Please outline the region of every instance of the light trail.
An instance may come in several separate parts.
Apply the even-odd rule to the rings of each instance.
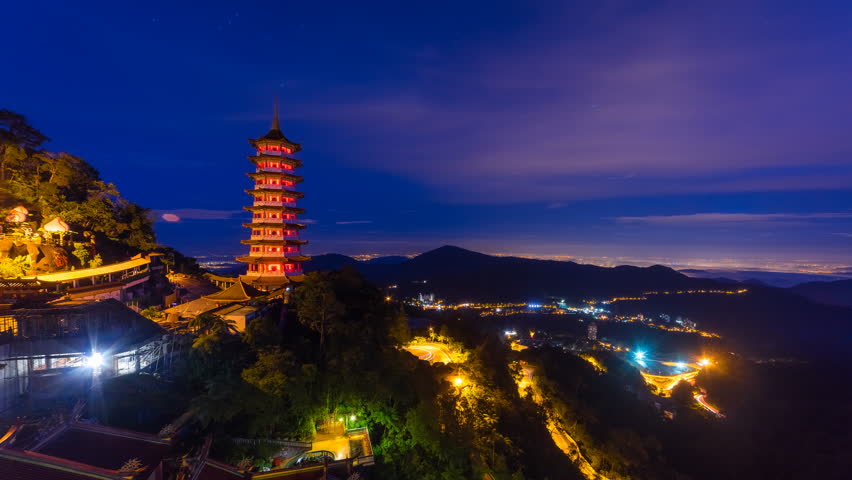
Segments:
[[[706,395],[704,394],[699,394],[694,396],[695,400],[703,407],[717,416],[721,418],[726,417],[719,410],[714,407],[710,405],[705,401]]]

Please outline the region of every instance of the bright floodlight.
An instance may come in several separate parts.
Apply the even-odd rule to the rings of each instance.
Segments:
[[[644,351],[636,351],[634,354],[635,358],[640,361],[643,360],[644,360],[645,356],[646,355]]]
[[[457,386],[461,386],[464,382],[463,378],[461,377],[455,377],[453,381],[454,385]]]
[[[676,366],[678,367],[676,368],[683,369],[687,367],[685,366],[687,366],[685,362],[677,362]]]
[[[356,419],[356,415],[351,415],[350,417],[350,421],[355,421]]]
[[[711,362],[708,358],[703,358],[698,361],[699,365],[704,366],[708,366],[712,363]]]
[[[93,369],[102,366],[103,362],[103,355],[98,352],[93,352],[90,356],[86,357],[86,366]]]

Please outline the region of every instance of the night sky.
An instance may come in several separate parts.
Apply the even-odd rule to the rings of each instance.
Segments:
[[[575,257],[586,261],[750,266],[822,270],[852,265],[852,3],[846,1],[582,2],[192,2],[45,2],[35,0],[4,3],[0,106],[22,113],[53,140],[45,147],[78,154],[94,165],[131,200],[182,221],[156,223],[160,241],[193,255],[242,253],[248,203],[250,138],[268,131],[274,97],[280,98],[283,132],[303,145],[304,181],[308,252],[412,254],[449,243],[490,253]]]

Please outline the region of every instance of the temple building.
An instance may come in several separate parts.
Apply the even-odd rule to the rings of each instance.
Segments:
[[[248,256],[237,257],[237,261],[248,264],[246,275],[240,275],[240,280],[262,291],[271,291],[282,287],[294,281],[301,281],[303,277],[302,263],[310,259],[302,254],[301,247],[307,243],[299,238],[299,233],[306,226],[298,222],[297,216],[304,213],[304,209],[298,208],[296,202],[304,196],[295,189],[295,185],[303,181],[302,177],[295,174],[295,169],[302,166],[302,162],[292,156],[301,150],[301,145],[290,141],[282,132],[279,124],[278,109],[276,105],[271,128],[263,137],[248,140],[256,150],[255,154],[248,157],[255,165],[255,171],[248,174],[254,182],[254,188],[245,191],[253,197],[253,205],[244,208],[252,213],[252,221],[243,225],[251,230],[249,239],[241,242],[251,247]]]

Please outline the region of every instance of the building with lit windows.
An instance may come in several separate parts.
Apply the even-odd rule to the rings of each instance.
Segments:
[[[255,164],[255,171],[248,174],[254,182],[253,188],[245,191],[253,197],[253,205],[244,209],[252,213],[252,221],[243,225],[250,229],[250,239],[241,241],[251,248],[247,256],[238,257],[237,261],[247,263],[247,273],[239,277],[242,281],[260,290],[271,291],[303,278],[302,263],[310,259],[302,254],[301,247],[307,243],[299,238],[299,234],[306,226],[298,222],[298,218],[305,210],[297,207],[297,200],[304,196],[296,190],[296,184],[302,182],[302,177],[295,174],[295,170],[302,166],[302,162],[292,156],[301,150],[301,145],[290,141],[282,132],[279,125],[278,110],[276,104],[271,130],[263,136],[248,141],[257,151],[248,158]]]
[[[593,322],[589,324],[587,331],[587,336],[588,340],[593,341],[593,342],[597,340],[597,325]]]
[[[144,371],[160,370],[165,352],[169,351],[172,340],[160,326],[116,300],[94,301],[63,301],[0,312],[0,416],[23,403],[35,408],[53,405],[61,399],[84,396],[93,374],[106,378]]]

